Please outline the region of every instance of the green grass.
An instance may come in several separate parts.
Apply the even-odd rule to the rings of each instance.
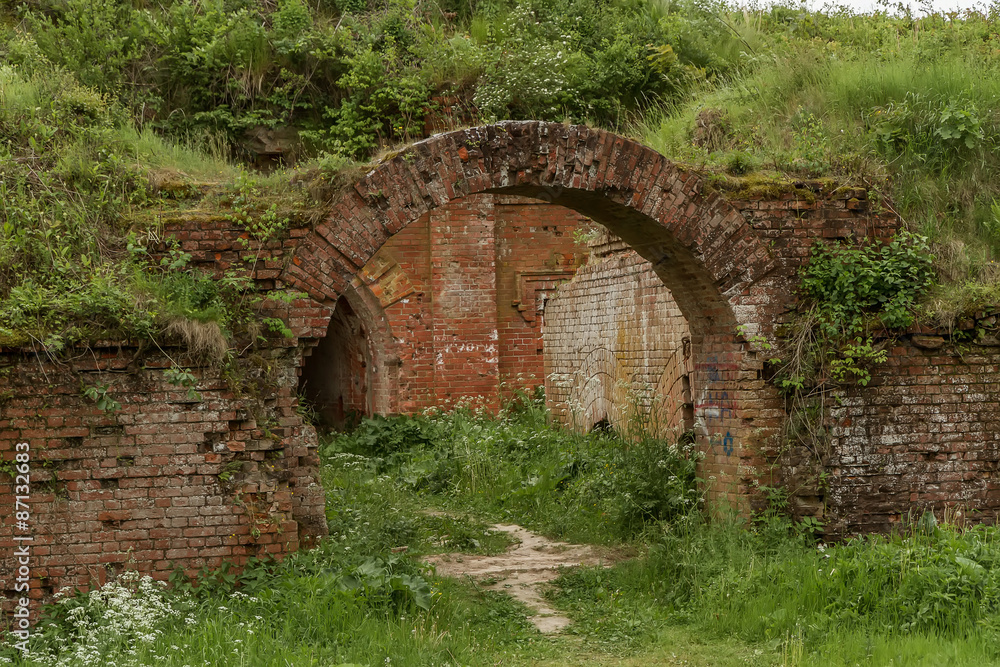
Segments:
[[[940,287],[922,303],[926,316],[948,326],[960,315],[998,303],[998,273],[995,262],[1000,251],[999,185],[1000,160],[996,149],[1000,142],[998,62],[986,36],[996,19],[971,16],[963,20],[945,20],[940,15],[916,20],[879,15],[862,17],[772,9],[771,14],[730,13],[728,17],[737,32],[753,34],[761,41],[752,67],[702,88],[685,102],[637,121],[633,131],[645,142],[668,156],[739,175],[755,171],[766,178],[831,176],[866,187],[901,215],[911,230],[927,235],[935,248]],[[698,123],[713,128],[707,140]]]
[[[458,411],[435,417],[366,420],[354,433],[334,438],[320,448],[325,456],[369,467],[373,474],[395,476],[404,491],[415,492],[446,509],[478,515],[496,521],[523,521],[527,526],[553,536],[592,543],[615,543],[637,537],[652,520],[670,521],[690,512],[698,503],[695,473],[697,458],[689,442],[673,443],[649,437],[628,438],[613,434],[578,435],[550,425],[542,403],[522,395],[515,405],[494,419]],[[349,496],[354,486],[337,483]]]
[[[223,571],[204,576],[195,586],[179,579],[169,592],[125,578],[95,594],[81,595],[50,607],[36,634],[32,664],[297,665],[591,665],[1000,665],[997,636],[1000,601],[1000,540],[994,527],[962,529],[921,519],[904,534],[817,546],[810,526],[794,526],[775,508],[750,521],[722,514],[708,522],[699,511],[646,522],[609,538],[607,525],[588,515],[572,482],[536,491],[536,502],[526,504],[504,493],[478,494],[468,473],[440,479],[436,487],[413,483],[411,463],[438,449],[446,461],[458,443],[467,455],[516,451],[528,441],[534,449],[497,463],[497,472],[553,461],[570,441],[583,459],[571,478],[598,478],[603,474],[585,464],[592,457],[599,461],[611,435],[582,436],[548,429],[536,421],[538,410],[493,420],[458,412],[429,420],[380,422],[334,441],[333,451],[350,446],[368,453],[327,452],[322,466],[331,536],[314,549],[291,556],[281,563],[256,562],[238,577]],[[508,546],[479,518],[490,514],[541,529],[553,536],[588,535],[621,553],[632,556],[609,568],[579,568],[563,574],[546,593],[552,605],[574,620],[566,634],[542,637],[527,620],[528,610],[500,593],[485,591],[469,581],[441,578],[419,564],[419,556],[445,550],[496,554]],[[577,503],[577,524],[550,520],[550,512]],[[476,426],[481,449],[454,436]],[[626,493],[609,486],[605,494]]]

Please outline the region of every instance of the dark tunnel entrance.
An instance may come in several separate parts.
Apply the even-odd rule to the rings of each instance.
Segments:
[[[372,414],[372,408],[369,389],[372,383],[372,345],[362,320],[343,296],[337,301],[326,335],[314,349],[308,363],[304,365],[299,381],[299,394],[305,398],[315,411],[320,426],[329,429],[341,430],[355,424],[364,416]]]

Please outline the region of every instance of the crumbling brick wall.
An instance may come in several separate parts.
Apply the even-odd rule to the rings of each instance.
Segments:
[[[239,565],[251,556],[281,556],[326,533],[323,490],[317,485],[316,435],[296,414],[294,390],[297,382],[294,348],[263,349],[250,356],[225,379],[218,367],[192,365],[197,384],[190,389],[170,383],[164,373],[174,362],[155,348],[95,345],[58,360],[10,351],[0,354],[0,440],[10,447],[3,460],[12,460],[15,443],[27,443],[30,454],[30,519],[27,534],[31,536],[32,598],[40,599],[65,586],[86,588],[126,566],[164,578],[178,567],[190,572],[228,562]],[[8,594],[12,592],[14,524],[6,520],[0,529],[0,580]],[[14,510],[15,480],[8,469],[0,474],[0,503]],[[84,392],[95,387],[100,397],[114,401],[102,407]],[[183,358],[183,349],[165,348],[177,358]]]
[[[303,422],[297,401],[301,373],[331,394],[329,421],[342,424],[351,412],[411,412],[467,395],[485,395],[494,407],[499,402],[500,334],[510,343],[510,365],[541,368],[540,318],[527,318],[519,296],[534,309],[549,284],[536,284],[547,277],[568,278],[584,255],[572,237],[582,217],[572,211],[531,200],[484,195],[429,214],[393,239],[334,304],[305,300],[266,302],[260,316],[282,317],[294,334],[290,339],[269,331],[265,343],[242,348],[244,358],[226,369],[185,356],[184,349],[161,342],[169,357],[153,346],[102,343],[53,360],[24,350],[0,350],[0,435],[9,461],[18,442],[28,442],[33,458],[32,525],[36,541],[33,597],[45,596],[64,586],[86,587],[126,564],[164,578],[177,566],[189,571],[228,562],[238,565],[250,556],[283,555],[325,533],[324,501],[317,474],[316,432]],[[306,228],[260,243],[225,216],[179,213],[164,217],[165,228],[194,267],[220,275],[231,270],[249,276],[261,292],[286,289],[279,277]],[[177,365],[190,368],[196,379],[190,389],[170,383],[163,371]],[[104,412],[83,392],[93,386],[122,407]],[[0,473],[0,500],[13,506],[12,479]],[[9,548],[0,560],[6,574],[14,571]],[[0,540],[12,547],[10,525],[0,528]],[[162,244],[152,250],[165,254],[169,246]],[[540,369],[525,381],[540,381]],[[524,291],[524,278],[537,281]],[[317,372],[309,378],[310,358]]]
[[[758,481],[771,482],[772,463],[785,467],[781,478],[807,480],[814,469],[780,446],[786,405],[763,375],[767,350],[758,345],[794,308],[796,274],[816,239],[889,238],[899,221],[871,210],[863,191],[806,183],[719,191],[702,177],[629,140],[594,128],[530,122],[469,129],[432,137],[378,166],[334,201],[325,219],[259,245],[226,217],[194,214],[164,219],[165,229],[192,258],[192,264],[220,274],[231,269],[252,277],[260,291],[305,292],[290,302],[264,302],[260,316],[281,317],[292,333],[243,352],[250,376],[261,380],[252,393],[215,367],[188,363],[197,377],[197,401],[162,374],[170,359],[134,344],[94,345],[75,359],[51,360],[18,350],[0,350],[0,448],[9,462],[17,442],[27,442],[41,467],[33,521],[39,532],[34,597],[63,585],[85,585],[133,556],[136,567],[164,575],[176,564],[186,568],[262,553],[284,554],[325,531],[322,490],[317,486],[316,434],[297,413],[295,393],[304,358],[327,334],[338,299],[345,298],[379,342],[363,360],[390,380],[373,394],[372,409],[410,412],[469,391],[495,397],[504,371],[538,379],[540,327],[572,319],[545,306],[553,292],[583,261],[566,241],[586,217],[602,223],[633,250],[611,252],[618,264],[595,265],[587,280],[604,281],[626,302],[661,319],[671,336],[642,334],[616,349],[652,359],[679,340],[690,391],[691,419],[714,500],[742,503]],[[1000,501],[994,483],[998,359],[994,347],[963,347],[953,340],[935,350],[908,340],[874,373],[872,386],[847,392],[834,412],[824,477],[796,491],[804,507],[818,497],[830,524],[847,530],[884,528],[915,506],[959,500],[989,519]],[[81,387],[105,387],[121,409],[110,414],[82,395]],[[651,384],[659,361],[632,373],[637,384]],[[688,360],[676,311],[684,314],[691,344]],[[10,483],[0,478],[0,502],[12,502]],[[535,205],[523,197],[560,204],[525,215]],[[10,526],[2,527],[0,546],[12,547]],[[651,276],[671,290],[675,312]],[[463,326],[475,345],[461,350]]]
[[[996,317],[981,319],[977,344],[976,328],[962,332],[954,339],[945,333],[921,327],[895,341],[881,341],[889,346],[887,363],[873,367],[870,385],[837,390],[829,398],[828,437],[812,447],[790,447],[780,460],[796,514],[821,517],[830,536],[889,531],[908,518],[916,519],[928,509],[943,518],[995,523],[1000,506],[1000,346],[994,330]]]

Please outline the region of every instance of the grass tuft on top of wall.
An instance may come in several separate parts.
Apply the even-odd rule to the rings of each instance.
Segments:
[[[312,204],[304,188],[291,188],[287,174],[271,179],[251,175],[224,159],[155,134],[149,127],[138,131],[124,108],[113,98],[79,84],[74,75],[40,58],[29,67],[0,64],[0,347],[30,347],[54,354],[75,343],[97,339],[164,338],[172,336],[199,343],[189,351],[218,360],[226,353],[228,339],[250,319],[247,310],[257,304],[245,276],[235,271],[219,278],[189,266],[190,255],[173,246],[167,258],[157,262],[146,252],[149,245],[162,239],[161,212],[167,209],[204,207],[247,227],[255,241],[280,232],[287,208],[306,209]],[[265,208],[262,203],[280,202],[282,210]]]

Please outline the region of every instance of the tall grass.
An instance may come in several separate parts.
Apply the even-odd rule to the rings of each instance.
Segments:
[[[649,535],[646,556],[609,569],[591,568],[568,573],[559,580],[553,598],[558,606],[569,609],[577,625],[573,631],[598,643],[627,640],[634,647],[656,643],[657,627],[682,625],[708,638],[732,638],[779,653],[782,665],[933,665],[937,664],[978,665],[997,664],[996,622],[997,532],[991,527],[964,532],[954,527],[937,528],[933,532],[861,539],[838,545],[816,545],[776,515],[748,527],[735,517],[707,523],[697,519],[670,527],[657,538]]]
[[[962,20],[933,16],[916,21],[877,15],[864,17],[775,9],[757,15],[730,13],[731,23],[753,27],[766,45],[757,50],[748,70],[707,87],[684,104],[648,116],[634,128],[643,140],[667,155],[742,175],[747,169],[809,177],[832,175],[866,186],[897,210],[913,230],[928,236],[936,246],[941,287],[927,301],[931,314],[947,324],[959,314],[1000,301],[995,262],[1000,255],[1000,158],[996,149],[1000,144],[1000,67],[988,35],[997,19],[971,15]],[[723,140],[694,145],[695,125],[708,118]]]
[[[558,537],[601,543],[633,538],[653,522],[674,520],[695,510],[700,505],[695,471],[698,458],[689,444],[652,437],[626,438],[614,432],[583,434],[566,431],[550,424],[542,404],[523,396],[521,402],[494,418],[461,410],[419,419],[367,419],[356,432],[336,437],[322,449],[327,457],[343,451],[368,458],[380,473],[394,476],[414,491],[433,495],[446,505],[498,519],[518,521]]]

